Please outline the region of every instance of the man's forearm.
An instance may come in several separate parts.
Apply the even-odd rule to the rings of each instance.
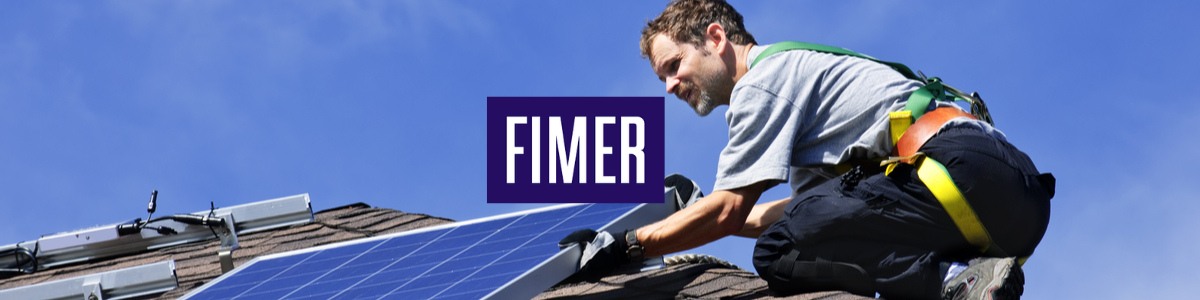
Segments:
[[[742,230],[735,235],[751,238],[757,238],[765,230],[780,219],[786,206],[790,202],[791,198],[786,198],[754,206],[746,220]]]
[[[757,199],[763,190],[762,186],[758,184],[731,191],[716,191],[692,205],[669,216],[665,219],[638,229],[637,236],[645,251],[645,256],[656,256],[694,248],[741,231]]]

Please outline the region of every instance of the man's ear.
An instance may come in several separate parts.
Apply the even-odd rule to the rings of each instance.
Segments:
[[[705,30],[705,46],[709,48],[709,50],[719,55],[723,54],[728,42],[724,29],[719,23],[714,22],[708,25]]]

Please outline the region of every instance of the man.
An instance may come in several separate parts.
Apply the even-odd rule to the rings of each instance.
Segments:
[[[919,149],[928,160],[941,162],[991,238],[989,252],[981,253],[926,185],[914,164],[896,164],[891,172],[880,172],[879,166],[895,149],[889,131],[889,113],[904,110],[910,95],[924,85],[883,64],[857,57],[804,50],[785,51],[759,57],[765,51],[743,27],[741,15],[722,0],[682,0],[673,2],[643,29],[640,49],[669,93],[674,94],[703,117],[719,105],[728,105],[729,141],[720,156],[714,192],[656,223],[624,232],[579,231],[563,240],[564,244],[583,243],[587,245],[580,274],[600,275],[620,263],[690,249],[729,235],[759,238],[754,253],[754,266],[773,291],[783,294],[821,290],[844,290],[868,296],[878,293],[889,299],[948,299],[1019,298],[1024,281],[1017,258],[1030,256],[1046,230],[1053,187],[1052,176],[1040,174],[1026,155],[1015,148],[991,124],[969,117],[948,118]],[[755,205],[763,191],[782,182],[790,182],[792,198]],[[934,101],[939,108],[953,105]]]

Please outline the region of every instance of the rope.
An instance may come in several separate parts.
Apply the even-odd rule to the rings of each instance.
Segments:
[[[679,254],[668,257],[664,257],[664,263],[668,266],[672,266],[686,264],[716,264],[726,268],[731,268],[733,269],[744,270],[739,267],[729,262],[713,256],[705,254]]]

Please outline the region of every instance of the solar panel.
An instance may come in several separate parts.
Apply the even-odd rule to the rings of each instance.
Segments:
[[[267,256],[258,258],[186,295],[185,299],[424,299],[478,299],[496,295],[497,291],[549,260],[571,261],[567,274],[573,271],[578,251],[558,251],[557,241],[571,232],[583,228],[597,228],[626,219],[647,205],[619,204],[585,204],[560,206],[457,223]],[[527,299],[566,276],[562,275],[548,282],[542,282]],[[642,219],[651,220],[662,216],[650,216]],[[636,226],[629,224],[618,224],[624,228]]]

